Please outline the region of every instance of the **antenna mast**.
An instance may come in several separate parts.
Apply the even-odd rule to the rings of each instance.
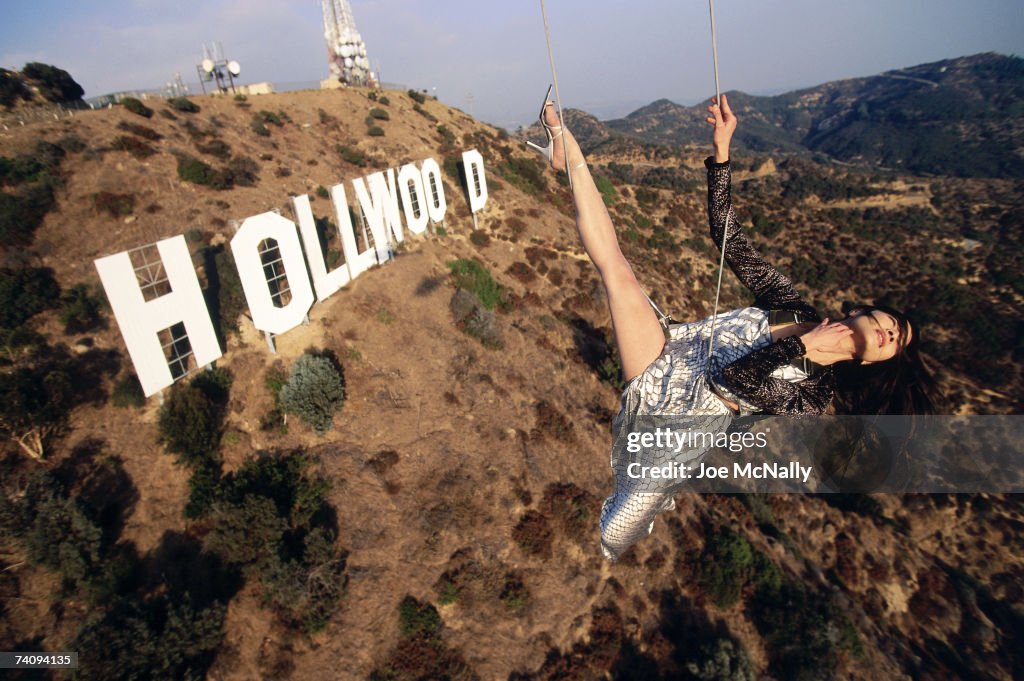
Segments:
[[[346,85],[374,87],[378,85],[378,79],[371,69],[365,45],[356,27],[352,11],[348,0],[321,0],[324,25],[324,36],[327,44],[328,58],[331,77]]]

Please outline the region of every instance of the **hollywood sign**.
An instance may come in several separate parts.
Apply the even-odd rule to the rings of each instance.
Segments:
[[[413,235],[424,236],[430,223],[443,222],[447,209],[440,167],[432,157],[415,164],[385,170],[351,181],[358,204],[363,242],[361,249],[351,217],[345,186],[339,183],[329,189],[345,262],[329,271],[307,194],[290,198],[298,224],[273,211],[243,219],[229,244],[254,326],[272,338],[303,324],[313,303],[328,298],[372,266],[392,259],[393,246],[406,240],[405,228]],[[160,261],[137,266],[127,251],[97,259],[95,265],[146,397],[169,386],[185,372],[180,364],[174,373],[170,362],[181,361],[181,355],[169,358],[185,342],[196,366],[204,366],[223,356],[184,235],[180,235],[154,243]],[[482,155],[473,149],[462,154],[471,213],[481,211],[488,198]],[[285,303],[276,288],[282,274],[286,279],[291,298]],[[267,244],[276,244],[274,264],[268,277]],[[166,342],[171,329],[183,329],[185,334]],[[163,287],[154,298],[153,279]],[[139,274],[144,268],[146,272],[160,271],[158,277]],[[149,276],[150,285],[139,281]]]

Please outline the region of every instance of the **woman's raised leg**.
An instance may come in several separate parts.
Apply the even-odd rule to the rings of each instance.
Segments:
[[[552,166],[558,171],[568,167],[571,178],[577,215],[577,227],[584,248],[597,269],[605,286],[611,312],[615,338],[621,360],[624,379],[628,381],[643,372],[646,367],[660,355],[665,343],[664,333],[656,315],[619,247],[611,218],[586,164],[578,144],[567,129],[562,128],[562,134],[554,139]],[[549,126],[557,131],[559,124],[553,105],[549,104],[545,109],[545,119]]]

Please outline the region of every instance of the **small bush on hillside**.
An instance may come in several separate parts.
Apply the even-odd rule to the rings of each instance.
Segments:
[[[120,194],[103,191],[92,195],[94,209],[98,213],[106,213],[112,217],[117,218],[131,215],[134,209],[135,203],[135,197],[131,194]]]
[[[493,279],[489,271],[478,260],[462,258],[448,263],[456,287],[467,290],[476,296],[487,310],[492,310],[505,303],[507,296],[506,290]]]
[[[369,161],[368,157],[357,149],[354,149],[347,146],[337,145],[336,150],[341,156],[343,160],[359,167],[365,167],[368,165]]]
[[[254,119],[258,119],[264,123],[269,123],[278,127],[282,127],[284,123],[282,118],[287,116],[282,113],[278,113],[276,114],[272,112],[264,110],[261,110],[253,115]]]
[[[227,181],[232,185],[244,187],[250,187],[255,186],[258,181],[258,177],[259,167],[258,163],[247,157],[239,156],[232,159],[223,172]]]
[[[61,309],[59,315],[60,320],[65,326],[65,333],[79,333],[91,330],[99,326],[101,320],[100,313],[104,300],[98,296],[93,296],[87,284],[79,283],[63,293],[60,299]]]
[[[384,106],[389,106],[390,102],[389,98],[386,96],[381,96],[378,100],[379,103]]]
[[[424,94],[411,89],[408,91],[408,95],[415,103],[420,104],[425,103],[426,99]]]
[[[427,119],[432,122],[437,122],[437,118],[428,112],[421,106],[418,104],[414,104],[413,109],[414,111]]]
[[[178,455],[178,461],[189,466],[196,467],[217,459],[216,452],[219,447],[220,438],[230,381],[230,376],[222,370],[214,372],[205,372],[190,383],[176,383],[171,388],[158,416],[158,429],[161,440],[169,451]]]
[[[193,605],[188,598],[163,593],[146,599],[134,595],[120,597],[103,609],[90,614],[71,646],[81,652],[81,668],[75,675],[81,681],[128,681],[134,679],[203,679],[223,640],[226,606],[216,601],[207,606]]]
[[[44,166],[36,159],[29,156],[21,155],[15,158],[5,157],[0,157],[0,186],[17,186],[21,184],[33,182],[39,179],[45,171]]]
[[[131,112],[146,118],[151,118],[155,112],[136,97],[126,97],[120,100],[121,105]]]
[[[145,403],[145,397],[142,391],[138,378],[133,373],[129,373],[124,376],[115,382],[111,394],[111,403],[116,407],[123,408],[127,408],[131,407],[136,408],[142,407]]]
[[[125,121],[118,122],[117,128],[151,141],[158,141],[163,138],[158,132],[146,126]]]
[[[118,136],[111,142],[111,149],[115,151],[125,151],[135,158],[141,160],[155,155],[157,152],[154,148],[135,137],[125,136]]]
[[[322,108],[317,108],[319,123],[327,125],[332,125],[337,124],[338,120],[336,117],[330,114]]]
[[[379,108],[374,107],[370,111],[370,115],[373,119],[380,120],[390,120],[390,115],[386,110]]]
[[[286,412],[296,414],[322,434],[332,426],[334,413],[341,409],[345,396],[344,382],[340,373],[328,359],[304,353],[294,364],[287,384],[283,386],[279,394],[279,399],[282,410]]]
[[[197,144],[196,147],[199,152],[223,160],[229,159],[231,153],[231,149],[229,145],[220,140],[215,139],[205,144]]]
[[[501,349],[504,345],[498,326],[497,318],[494,313],[486,309],[477,297],[468,291],[460,288],[455,291],[450,302],[450,307],[457,327],[465,333],[478,339],[486,347],[493,349]]]
[[[442,145],[442,152],[447,152],[453,150],[456,143],[456,138],[453,132],[445,126],[442,125],[437,127],[436,131],[439,139]]]
[[[372,126],[367,129],[367,134],[372,137],[384,136],[385,134],[384,130],[378,126]]]
[[[56,204],[54,193],[54,182],[47,177],[25,186],[15,193],[0,192],[0,245],[8,246],[25,245],[32,243],[35,230],[41,225],[46,215]]]
[[[225,336],[228,332],[238,333],[238,318],[247,307],[247,303],[238,273],[231,253],[221,245],[208,252],[212,254],[214,268],[217,274],[217,299],[218,317],[221,335]]]
[[[264,599],[273,605],[279,616],[292,626],[310,634],[320,631],[325,627],[330,617],[339,607],[347,583],[346,572],[346,553],[334,547],[334,534],[329,530],[317,527],[304,538],[304,550],[302,556],[287,560],[275,559],[262,576],[265,586]]]
[[[232,185],[231,178],[204,162],[194,157],[183,155],[178,157],[177,171],[179,178],[185,181],[210,187],[219,190],[230,189]]]
[[[197,113],[200,111],[200,107],[186,97],[175,97],[167,100],[167,105],[177,111],[188,113]]]
[[[250,129],[256,134],[265,137],[270,137],[270,132],[261,118],[254,114],[250,124]]]
[[[12,329],[20,326],[31,317],[40,312],[57,306],[60,294],[60,289],[49,268],[26,268],[17,270],[7,269],[0,269],[0,328]]]

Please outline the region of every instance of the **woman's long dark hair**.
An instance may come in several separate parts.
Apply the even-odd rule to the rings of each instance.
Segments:
[[[837,388],[833,406],[837,414],[878,415],[924,415],[936,413],[938,403],[935,381],[920,352],[920,326],[914,323],[910,342],[890,360],[865,365],[856,360],[834,364]],[[868,305],[848,303],[842,305],[843,313],[848,316],[852,313],[869,313],[873,310],[878,310],[894,317],[904,332],[911,321],[906,314],[881,304]]]

